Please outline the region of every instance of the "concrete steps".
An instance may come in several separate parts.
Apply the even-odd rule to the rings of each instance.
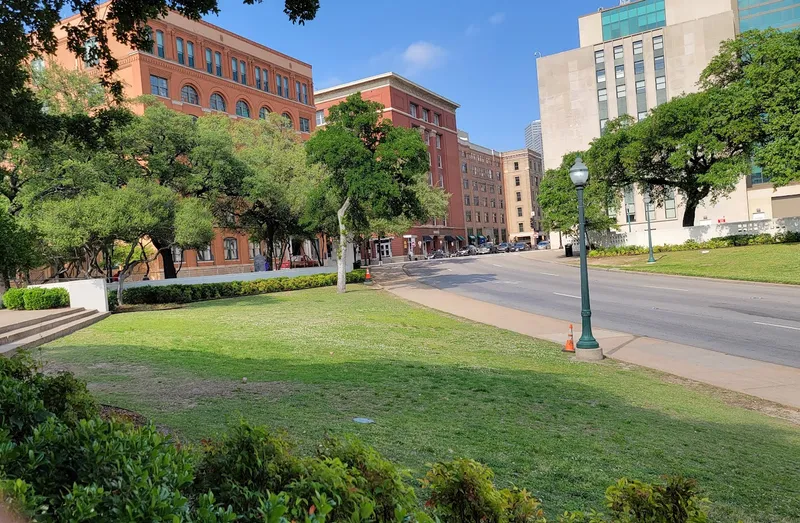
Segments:
[[[36,347],[68,335],[97,322],[111,314],[107,312],[103,313],[93,310],[81,309],[64,309],[42,317],[25,319],[15,323],[9,323],[0,327],[0,356],[11,356],[18,350]]]

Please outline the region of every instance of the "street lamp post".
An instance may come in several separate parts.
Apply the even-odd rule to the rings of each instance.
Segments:
[[[582,334],[576,345],[576,358],[586,360],[599,360],[603,358],[602,350],[592,333],[587,261],[585,224],[584,201],[584,190],[589,178],[589,172],[587,167],[578,156],[570,170],[570,178],[577,189],[579,217],[580,263],[581,291],[582,308],[581,312],[582,322]]]
[[[648,241],[649,247],[649,257],[647,263],[656,263],[656,259],[654,258],[654,254],[652,242],[651,225],[650,215],[649,210],[650,210],[651,198],[649,194],[644,195],[645,210],[647,222]]]

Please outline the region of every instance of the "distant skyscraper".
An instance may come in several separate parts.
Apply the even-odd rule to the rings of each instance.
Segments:
[[[525,136],[526,148],[536,151],[541,155],[543,154],[542,131],[541,120],[535,120],[525,127]]]

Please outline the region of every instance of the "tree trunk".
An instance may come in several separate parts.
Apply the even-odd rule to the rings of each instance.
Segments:
[[[151,241],[154,247],[158,250],[161,257],[164,274],[164,279],[177,279],[177,273],[174,264],[171,249],[167,248],[167,245],[159,240],[153,239]]]
[[[694,226],[695,222],[696,215],[696,211],[699,204],[699,201],[692,198],[687,198],[685,205],[685,210],[682,223],[683,227],[690,227]]]
[[[124,305],[123,298],[124,280],[126,275],[121,270],[118,275],[117,290],[117,305]]]
[[[348,236],[344,221],[345,215],[350,205],[350,200],[348,197],[342,206],[337,212],[337,217],[339,229],[339,240],[336,246],[337,256],[337,293],[346,293],[346,253]]]

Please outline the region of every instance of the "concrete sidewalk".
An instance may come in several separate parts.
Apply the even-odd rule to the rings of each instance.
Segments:
[[[795,408],[800,408],[800,369],[752,360],[705,349],[603,329],[595,329],[594,334],[603,349],[606,357],[654,369],[685,378],[746,394]],[[420,283],[403,272],[401,267],[381,272],[379,279],[384,289],[401,298],[463,318],[561,344],[566,341],[569,322],[480,301],[446,292]],[[575,339],[581,335],[579,322],[575,330]]]

